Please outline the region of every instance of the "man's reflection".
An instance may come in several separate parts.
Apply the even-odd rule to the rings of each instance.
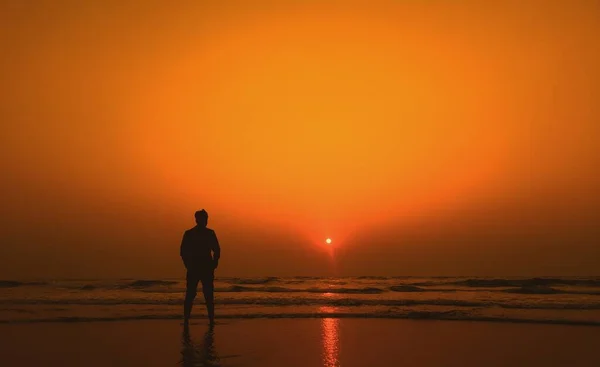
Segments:
[[[214,347],[214,327],[210,326],[204,335],[203,341],[201,345],[195,345],[191,339],[189,331],[189,326],[184,326],[182,341],[182,351],[181,349],[182,358],[180,364],[185,367],[189,367],[210,366],[217,367],[221,366],[219,358]]]

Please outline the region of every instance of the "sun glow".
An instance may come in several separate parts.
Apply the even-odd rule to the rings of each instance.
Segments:
[[[328,237],[325,241],[327,245],[328,243],[328,245],[332,244],[332,240],[329,238]]]
[[[164,71],[133,91],[134,100],[126,102],[133,112],[132,120],[147,121],[141,134],[137,125],[129,131],[132,161],[141,182],[154,182],[161,187],[177,182],[177,197],[187,197],[182,206],[191,198],[240,218],[254,217],[270,223],[322,223],[329,228],[336,225],[336,245],[341,244],[349,229],[358,230],[394,220],[444,213],[439,209],[467,204],[494,189],[495,179],[504,172],[509,151],[517,145],[512,137],[521,133],[503,122],[490,131],[491,118],[480,111],[496,110],[495,102],[501,98],[493,87],[496,65],[488,52],[473,53],[473,49],[412,22],[398,22],[380,15],[349,11],[326,22],[312,15],[330,10],[316,6],[298,14],[290,8],[273,8],[270,13],[255,13],[243,26],[216,22],[202,41],[202,52],[191,50],[156,61]],[[466,53],[465,62],[441,63],[437,53],[448,48],[459,54]],[[418,38],[401,48],[396,47],[397,38],[425,31],[427,43]],[[474,62],[487,69],[472,73]],[[510,120],[507,116],[495,114],[493,119]],[[176,91],[166,98],[164,90]]]

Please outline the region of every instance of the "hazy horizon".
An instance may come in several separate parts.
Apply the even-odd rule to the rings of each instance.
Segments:
[[[0,279],[89,278],[176,278],[184,274],[178,250],[183,232],[194,225],[193,211],[204,208],[223,248],[217,276],[428,276],[600,276],[600,103],[600,3],[587,1],[419,3],[396,1],[326,3],[311,1],[292,3],[202,1],[177,5],[103,2],[4,1],[0,6],[0,80],[0,193]]]

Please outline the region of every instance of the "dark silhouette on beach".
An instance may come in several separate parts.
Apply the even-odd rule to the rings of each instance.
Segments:
[[[207,228],[208,216],[206,211],[203,209],[195,213],[196,226],[186,231],[183,237],[180,250],[180,255],[187,270],[186,281],[186,292],[184,304],[184,324],[188,325],[194,300],[197,294],[197,286],[200,281],[202,285],[202,289],[206,304],[210,324],[214,325],[214,271],[218,266],[220,255],[220,247],[215,232],[211,229]]]

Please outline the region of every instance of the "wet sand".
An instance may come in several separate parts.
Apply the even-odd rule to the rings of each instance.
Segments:
[[[474,366],[600,366],[600,354],[598,350],[600,327],[471,322],[367,319],[255,319],[251,320],[225,320],[218,323],[212,331],[200,320],[193,322],[186,335],[179,321],[148,321],[10,324],[0,325],[0,365],[5,367],[22,366],[177,366],[283,366],[296,367],[321,366],[325,367],[382,366]]]

